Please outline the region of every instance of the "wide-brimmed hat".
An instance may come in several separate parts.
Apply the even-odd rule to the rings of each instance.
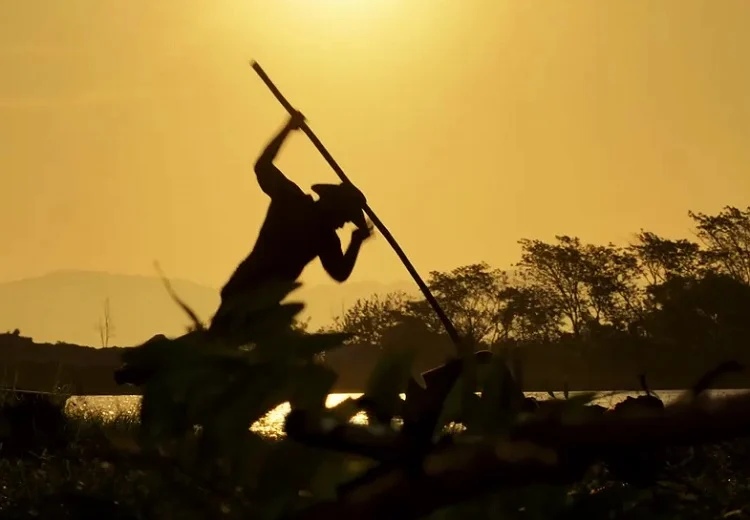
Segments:
[[[321,200],[325,200],[344,213],[356,226],[362,228],[366,227],[366,222],[363,209],[366,204],[366,200],[363,194],[355,187],[351,184],[347,183],[339,184],[316,184],[311,186],[311,189],[319,196]]]

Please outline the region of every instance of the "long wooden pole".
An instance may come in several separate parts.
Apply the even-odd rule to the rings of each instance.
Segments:
[[[454,326],[443,310],[402,249],[389,231],[369,206],[365,204],[364,211],[394,250],[439,318],[448,334],[454,343],[459,353],[464,356],[469,353],[464,351],[463,343]],[[352,184],[342,169],[311,129],[307,123],[300,128],[307,136],[336,173],[342,182]],[[294,108],[275,85],[257,62],[251,62],[252,67],[280,103],[290,114],[294,112]]]

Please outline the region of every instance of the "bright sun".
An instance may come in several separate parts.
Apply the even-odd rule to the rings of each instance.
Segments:
[[[296,10],[300,15],[321,20],[338,20],[342,21],[369,20],[393,14],[395,6],[400,2],[396,0],[287,0],[286,4],[292,9]]]

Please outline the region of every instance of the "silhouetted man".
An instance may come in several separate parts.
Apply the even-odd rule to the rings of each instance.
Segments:
[[[303,115],[296,113],[268,145],[255,164],[255,171],[260,187],[272,200],[254,248],[250,254],[237,268],[221,291],[221,304],[210,325],[209,332],[218,336],[229,333],[236,324],[242,325],[242,316],[235,312],[233,304],[236,299],[262,289],[264,284],[296,281],[306,266],[316,258],[320,258],[323,267],[334,280],[342,282],[348,279],[354,267],[361,245],[370,236],[371,231],[362,209],[365,203],[364,196],[353,186],[345,184],[336,185],[316,184],[311,187],[319,196],[317,202],[286,177],[273,163],[285,139],[304,122]],[[115,372],[115,381],[120,385],[125,384],[144,385],[159,367],[153,366],[130,366],[126,365]],[[342,253],[341,242],[335,230],[352,221],[356,226],[346,252]],[[148,341],[153,342],[164,340],[163,335]]]
[[[268,145],[255,164],[255,171],[260,187],[272,200],[254,248],[247,258],[239,265],[221,291],[221,304],[211,323],[210,331],[216,333],[227,330],[234,318],[232,303],[239,297],[260,289],[265,284],[296,281],[308,264],[318,257],[326,272],[337,282],[344,282],[351,274],[362,244],[372,233],[363,211],[365,199],[361,192],[349,184],[315,184],[311,189],[320,196],[317,201],[303,191],[277,168],[274,161],[283,143],[292,131],[298,130],[304,122],[304,117],[296,112]],[[350,244],[344,254],[336,231],[349,221],[357,226],[352,233]]]

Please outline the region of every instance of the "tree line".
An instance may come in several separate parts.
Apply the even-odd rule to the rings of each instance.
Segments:
[[[585,243],[576,236],[556,236],[553,242],[521,238],[521,259],[507,270],[494,268],[484,262],[462,266],[447,272],[430,272],[427,285],[460,333],[479,348],[549,344],[567,344],[590,340],[637,339],[655,345],[678,345],[688,348],[739,348],[750,340],[750,205],[745,210],[728,206],[715,214],[688,212],[693,225],[694,238],[670,239],[646,230],[637,233],[633,242],[624,246]],[[352,340],[361,344],[382,345],[387,334],[396,329],[442,333],[442,326],[426,300],[397,292],[359,300],[323,330],[353,334]]]

